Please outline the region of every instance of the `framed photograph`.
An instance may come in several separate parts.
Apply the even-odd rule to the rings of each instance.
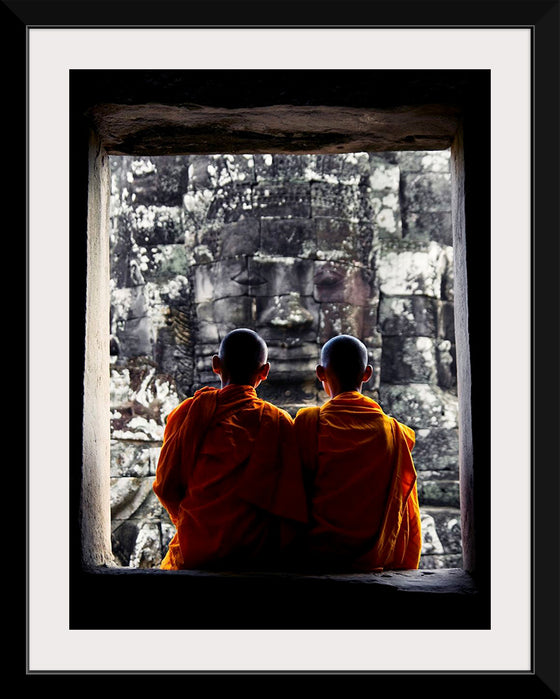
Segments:
[[[403,681],[459,675],[469,683],[529,677],[533,694],[558,696],[558,477],[557,416],[557,362],[558,162],[558,2],[507,4],[346,3],[319,8],[313,3],[261,7],[149,3],[131,9],[128,3],[29,4],[3,1],[3,33],[15,37],[22,65],[9,78],[27,107],[13,128],[27,144],[26,187],[28,389],[27,394],[27,674],[343,674],[400,675]],[[345,598],[330,590],[301,597],[288,622],[257,625],[257,617],[289,606],[286,588],[260,587],[257,606],[254,588],[232,588],[250,621],[245,629],[219,615],[237,602],[219,581],[189,581],[189,600],[181,599],[186,577],[163,590],[157,577],[137,575],[123,586],[123,576],[95,574],[84,584],[73,563],[84,539],[82,493],[90,474],[81,467],[85,387],[91,367],[83,360],[88,326],[86,258],[93,255],[80,221],[99,226],[87,186],[92,143],[81,149],[80,121],[72,111],[87,105],[92,84],[103,102],[131,107],[135,80],[151,85],[154,105],[158,100],[158,76],[183,76],[191,74],[201,100],[231,109],[228,98],[252,108],[259,99],[270,105],[289,104],[294,94],[316,110],[327,106],[335,84],[317,76],[345,76],[346,91],[401,114],[415,84],[433,104],[447,78],[459,94],[462,77],[470,87],[461,112],[467,158],[461,188],[466,193],[468,301],[464,320],[472,372],[464,375],[474,442],[461,444],[462,459],[474,458],[475,497],[462,524],[472,530],[473,550],[462,551],[486,595],[483,621],[468,628],[464,622],[425,624],[421,608],[394,624],[369,625],[372,615],[364,585]],[[104,138],[119,139],[119,115],[103,122]],[[430,143],[425,113],[418,120],[417,143]],[[88,439],[107,450],[110,441],[93,427]],[[409,92],[397,89],[386,77],[408,80]],[[86,536],[103,539],[97,518]],[[346,621],[335,603],[346,604],[354,619]],[[435,589],[431,595],[407,598],[417,603],[439,596]],[[226,78],[251,76],[236,87]],[[260,90],[246,89],[258,73]],[[115,601],[114,590],[126,590],[127,597]],[[442,111],[433,122],[442,130]],[[117,83],[102,78],[119,73]],[[286,23],[269,23],[281,15]]]

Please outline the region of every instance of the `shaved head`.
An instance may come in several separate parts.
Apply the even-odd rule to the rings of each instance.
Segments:
[[[362,383],[364,374],[368,365],[368,353],[364,344],[355,337],[348,335],[339,335],[332,338],[321,348],[321,365],[335,376],[344,390],[352,390]]]
[[[252,384],[255,375],[268,360],[268,348],[263,339],[255,331],[245,328],[241,328],[232,331],[225,336],[220,345],[218,354],[222,367],[229,377],[232,383],[241,384]]]

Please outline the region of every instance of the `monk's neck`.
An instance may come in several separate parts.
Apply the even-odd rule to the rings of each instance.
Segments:
[[[351,395],[355,394],[362,395],[360,390],[357,388],[354,389],[340,390],[337,392],[333,392],[333,395],[331,396],[331,400],[342,396]]]
[[[255,387],[249,384],[240,384],[229,382],[222,382],[221,389],[223,391],[239,391],[256,392]]]

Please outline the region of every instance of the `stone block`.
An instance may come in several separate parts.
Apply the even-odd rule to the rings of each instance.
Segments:
[[[220,378],[212,371],[212,356],[218,352],[219,348],[219,343],[213,343],[202,345],[196,344],[195,350],[193,380],[193,384],[191,388],[191,394],[201,386],[206,385],[220,387]]]
[[[192,311],[190,306],[181,305],[175,306],[171,305],[166,308],[165,323],[165,328],[171,332],[164,337],[175,347],[192,347],[195,340],[194,321]],[[158,335],[158,341],[161,332],[164,328],[160,328]]]
[[[345,220],[341,220],[319,217],[314,219],[315,223],[317,246],[317,257],[321,259],[330,259],[334,258],[349,261],[362,260],[364,256],[361,247],[361,241],[358,234],[359,228],[358,223]]]
[[[425,470],[430,471],[445,471],[452,474],[458,473],[459,442],[458,440],[458,428],[417,428],[413,456],[416,468],[418,472]]]
[[[250,296],[276,296],[288,294],[295,292],[302,296],[311,296],[313,291],[313,276],[314,270],[313,261],[294,258],[266,256],[254,256],[248,260],[248,288]]]
[[[375,348],[381,348],[383,337],[378,326],[378,313],[379,303],[374,293],[374,296],[367,305],[363,307],[362,329],[360,338],[368,347]]]
[[[119,330],[116,335],[119,347],[119,355],[130,358],[135,357],[152,357],[154,348],[154,340],[152,324],[148,315],[140,318],[133,318],[127,319]]]
[[[217,166],[213,163],[213,156],[201,155],[193,155],[189,158],[188,175],[188,182],[190,187],[197,189],[212,189],[218,185],[218,178],[216,175]]]
[[[382,296],[379,305],[379,327],[384,337],[391,336],[419,336],[436,337],[438,333],[438,303],[436,299],[423,296]]]
[[[185,239],[187,243],[193,244],[197,241],[201,229],[208,225],[208,213],[213,201],[214,193],[212,189],[206,189],[198,190],[190,188],[185,193],[183,199],[183,218],[185,229]]]
[[[211,369],[211,363],[209,360],[213,354],[216,354],[218,350],[218,346],[214,343],[206,344],[200,343],[196,343],[194,349],[194,355],[195,367],[200,371]]]
[[[315,381],[315,370],[320,354],[320,349],[316,342],[302,342],[290,344],[271,340],[267,342],[271,367],[269,378],[270,383],[287,381],[292,385],[300,383],[302,384]]]
[[[406,215],[402,216],[402,232],[404,237],[413,239],[424,240],[433,240],[444,245],[453,245],[453,241],[452,220],[450,211],[407,211]]]
[[[340,334],[348,334],[360,338],[364,338],[364,317],[365,307],[348,304],[338,303],[322,303],[320,306],[318,339],[321,344],[325,343],[331,338]]]
[[[382,383],[392,383],[401,384],[409,382],[414,383],[437,383],[436,347],[434,338],[422,337],[411,338],[407,337],[388,336],[383,339],[381,378]]]
[[[114,438],[148,441],[157,441],[161,438],[160,429],[163,425],[163,417],[177,404],[178,400],[173,379],[167,375],[159,373],[156,367],[151,364],[138,361],[137,363],[129,362],[125,368],[112,368],[110,379],[110,404]]]
[[[373,292],[373,273],[370,269],[350,264],[318,261],[314,263],[313,290],[313,295],[318,302],[325,303],[344,303],[361,306],[369,305]]]
[[[252,203],[252,191],[250,186],[232,184],[218,189],[214,190],[212,199],[206,215],[207,223],[227,223],[234,222],[252,215],[253,204]]]
[[[252,255],[260,249],[260,229],[259,220],[252,218],[243,218],[235,222],[223,224],[218,233],[218,245],[216,253],[217,258],[221,259],[243,255]]]
[[[155,353],[160,371],[169,375],[173,380],[177,394],[183,397],[187,394],[193,381],[194,367],[194,362],[192,354],[192,347],[194,340],[188,342],[182,341],[171,328],[162,328],[158,334]]]
[[[160,522],[165,517],[166,513],[159,500],[153,491],[153,487],[149,488],[146,496],[140,504],[133,517],[141,522],[149,521],[152,522]],[[153,476],[151,479],[153,486]]]
[[[185,276],[188,272],[189,266],[189,262],[185,246],[181,244],[175,244],[171,245],[161,245],[153,246],[149,252],[149,261],[144,276],[146,282],[152,281],[156,281],[161,283],[170,278],[181,276]]]
[[[121,520],[132,518],[141,505],[145,501],[148,496],[153,494],[152,486],[153,484],[153,477],[121,477],[110,479],[110,492],[111,514],[114,526]]]
[[[247,327],[252,327],[254,320],[254,301],[251,297],[245,296],[239,296],[226,298],[216,300],[212,305],[212,319],[221,330],[221,338],[226,328]]]
[[[111,477],[116,478],[130,477],[135,478],[139,478],[154,475],[159,455],[160,447],[149,444],[141,444],[125,442],[119,440],[111,440],[111,464],[110,469]]]
[[[137,441],[155,442],[160,441],[163,437],[163,426],[157,418],[148,415],[130,414],[126,411],[121,412],[117,411],[113,411],[111,421],[111,430],[114,439]]]
[[[442,484],[442,488],[447,484],[455,483],[457,486],[457,497],[459,497],[459,474],[458,465],[451,469],[433,470],[425,470],[417,468],[418,484],[419,488],[425,484],[434,484],[434,487],[439,487],[438,484]],[[425,505],[429,503],[421,503]],[[437,505],[439,503],[431,503]],[[455,507],[459,507],[458,503]]]
[[[318,305],[311,296],[302,296],[296,292],[275,296],[260,296],[256,298],[256,316],[255,325],[257,330],[267,342],[271,340],[283,341],[287,345],[295,344],[304,341],[316,341],[319,311]]]
[[[214,301],[207,301],[196,304],[195,309],[195,317],[197,321],[212,322],[215,320],[214,309]]]
[[[201,189],[216,188],[235,183],[245,184],[254,182],[255,174],[253,156],[247,155],[219,154],[221,155],[196,155],[190,156],[188,173],[190,186]]]
[[[161,533],[159,525],[153,522],[144,522],[139,525],[135,544],[130,556],[129,563],[129,568],[140,569],[150,569],[158,567],[161,563],[162,559],[162,550]]]
[[[373,197],[370,187],[359,185],[346,185],[337,183],[320,182],[311,184],[311,212],[313,217],[323,217],[333,219],[343,219],[355,222],[360,221],[369,221],[382,209],[381,199]]]
[[[148,206],[141,205],[133,208],[129,214],[130,222],[130,230],[136,243],[142,246],[165,245],[184,242],[184,231],[182,211],[182,207],[178,206],[173,207],[152,205]]]
[[[454,298],[454,271],[453,248],[450,246],[444,246],[444,261],[442,265],[441,299],[445,301],[453,302]]]
[[[439,340],[436,345],[437,371],[437,378],[439,386],[444,389],[451,390],[455,390],[457,384],[456,373],[456,361],[455,348],[449,340]]]
[[[183,157],[151,156],[147,158],[136,158],[130,162],[130,168],[127,173],[127,187],[131,199],[135,205],[148,205],[180,206],[188,175],[187,162]]]
[[[134,548],[138,533],[138,523],[131,520],[130,521],[118,519],[119,520],[112,520],[111,543],[112,553],[119,566],[128,567],[131,555]]]
[[[425,480],[420,474],[418,480],[418,496],[421,506],[434,506],[460,508],[460,489],[458,480]]]
[[[310,186],[306,183],[290,183],[289,185],[275,184],[257,184],[253,190],[253,205],[256,213],[262,217],[277,217],[282,219],[297,218],[309,218],[311,214],[311,205]]]
[[[433,385],[427,384],[386,384],[382,382],[380,388],[380,403],[385,412],[414,429],[442,428],[453,429],[458,428],[458,410],[457,397]]]
[[[241,296],[247,294],[246,276],[247,272],[247,261],[243,258],[232,258],[204,265],[199,265],[194,268],[194,299],[196,303],[202,303],[221,298]]]
[[[433,553],[458,554],[462,554],[461,529],[461,518],[459,509],[447,507],[433,507],[429,506],[425,507],[420,506],[423,517],[430,517],[433,519],[438,538],[443,551],[434,549]],[[422,519],[422,525],[424,525],[424,519]],[[428,531],[432,531],[431,527]]]
[[[276,168],[273,154],[254,154],[254,161],[255,179],[257,184],[258,184],[276,180]]]
[[[111,245],[110,252],[110,271],[111,283],[116,287],[128,287],[130,283],[130,276],[131,248],[132,243],[131,239],[125,240],[120,238]]]
[[[321,154],[316,156],[316,160],[314,164],[315,170],[312,178],[317,181],[347,185],[362,185],[367,184],[371,171],[369,153],[347,153],[345,154]],[[309,171],[311,174],[313,164],[309,163]]]
[[[219,344],[219,333],[218,326],[215,322],[200,321],[197,324],[196,332],[198,341],[206,343],[212,343]]]
[[[111,317],[111,328],[112,332],[116,332],[117,327],[124,328],[124,322],[130,319],[141,318],[147,315],[147,303],[145,293],[145,286],[123,288],[111,287],[111,307],[110,311]]]
[[[315,405],[317,393],[313,382],[306,384],[295,385],[289,382],[280,380],[282,378],[277,376],[271,368],[272,378],[260,384],[257,389],[257,393],[260,398],[267,401],[288,412],[294,417],[298,409],[311,405]]]
[[[400,183],[400,166],[387,162],[376,161],[371,163],[371,173],[368,180],[369,187],[378,192],[394,192],[398,194]]]
[[[191,281],[186,275],[177,275],[172,277],[146,285],[145,292],[146,296],[150,299],[148,307],[155,306],[161,304],[167,305],[173,308],[188,308],[192,302],[193,298]]]
[[[403,172],[401,176],[401,199],[403,210],[406,216],[409,212],[451,212],[451,198],[450,175],[446,173],[415,173]]]
[[[272,219],[262,218],[261,223],[261,239],[260,250],[265,255],[291,257],[309,257],[315,254],[317,245],[313,221],[309,219]]]
[[[421,556],[430,555],[444,554],[444,548],[442,543],[439,538],[436,522],[433,516],[427,513],[421,509],[422,548],[421,552]]]
[[[379,396],[379,389],[381,381],[381,362],[382,352],[381,348],[370,348],[370,345],[366,344],[368,348],[368,363],[372,366],[373,372],[372,376],[369,381],[363,385],[362,389],[365,393],[369,393],[371,398],[373,398],[377,403]]]
[[[195,190],[189,189],[184,195],[184,211],[183,216],[186,240],[194,240],[199,243],[209,229],[215,235],[215,230],[225,224],[252,217],[251,187],[239,185],[229,185],[215,190],[211,189]]]
[[[449,173],[450,169],[450,150],[443,150],[441,151],[399,151],[395,153],[395,158],[400,168],[404,172],[409,172],[422,173],[426,172],[445,173]]]
[[[167,552],[168,547],[176,532],[176,528],[175,527],[168,518],[167,513],[163,513],[167,518],[167,520],[163,518],[160,524],[162,541],[162,550],[164,554]]]
[[[387,296],[395,296],[418,295],[440,298],[441,294],[442,275],[447,263],[445,250],[437,243],[431,242],[425,245],[407,245],[401,242],[390,246],[385,239],[376,256],[376,265],[377,279],[381,294]]]
[[[258,184],[264,183],[269,184],[283,184],[287,182],[294,182],[305,183],[311,178],[309,174],[316,171],[316,156],[312,154],[305,154],[299,155],[280,153],[273,154],[256,154],[254,157],[254,163],[256,180]]]
[[[222,159],[225,166],[222,168],[223,178],[225,182],[227,177],[231,183],[247,184],[254,184],[256,181],[254,156],[250,154],[223,154]]]
[[[317,168],[317,162],[318,156],[311,154],[304,154],[300,155],[280,153],[272,154],[272,169],[267,173],[274,176],[275,180],[285,183],[302,182],[307,182],[310,177],[309,173]]]
[[[393,193],[378,197],[382,204],[375,213],[373,218],[380,235],[392,234],[400,237],[402,234],[402,221],[401,217],[399,199],[397,195]]]
[[[428,570],[437,570],[455,568],[461,569],[463,566],[463,559],[462,554],[446,554],[442,555],[425,555],[420,558],[419,569]]]
[[[454,304],[451,302],[441,302],[438,311],[438,337],[449,340],[453,345],[455,341],[454,314]]]

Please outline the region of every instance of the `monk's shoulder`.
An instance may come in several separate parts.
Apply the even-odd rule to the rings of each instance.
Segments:
[[[177,421],[182,421],[186,416],[191,406],[193,401],[193,397],[189,397],[183,401],[170,412],[165,419],[166,425],[171,425]]]
[[[265,400],[259,399],[264,408],[271,416],[278,417],[280,424],[289,426],[293,425],[293,419],[289,413],[285,410]]]
[[[316,418],[321,408],[311,406],[309,407],[300,408],[297,412],[294,421],[297,424],[302,424],[306,422],[310,419]]]
[[[397,435],[407,443],[409,449],[412,449],[415,444],[416,439],[416,435],[414,430],[405,424],[401,422],[396,418],[392,417],[391,419],[396,427]]]

